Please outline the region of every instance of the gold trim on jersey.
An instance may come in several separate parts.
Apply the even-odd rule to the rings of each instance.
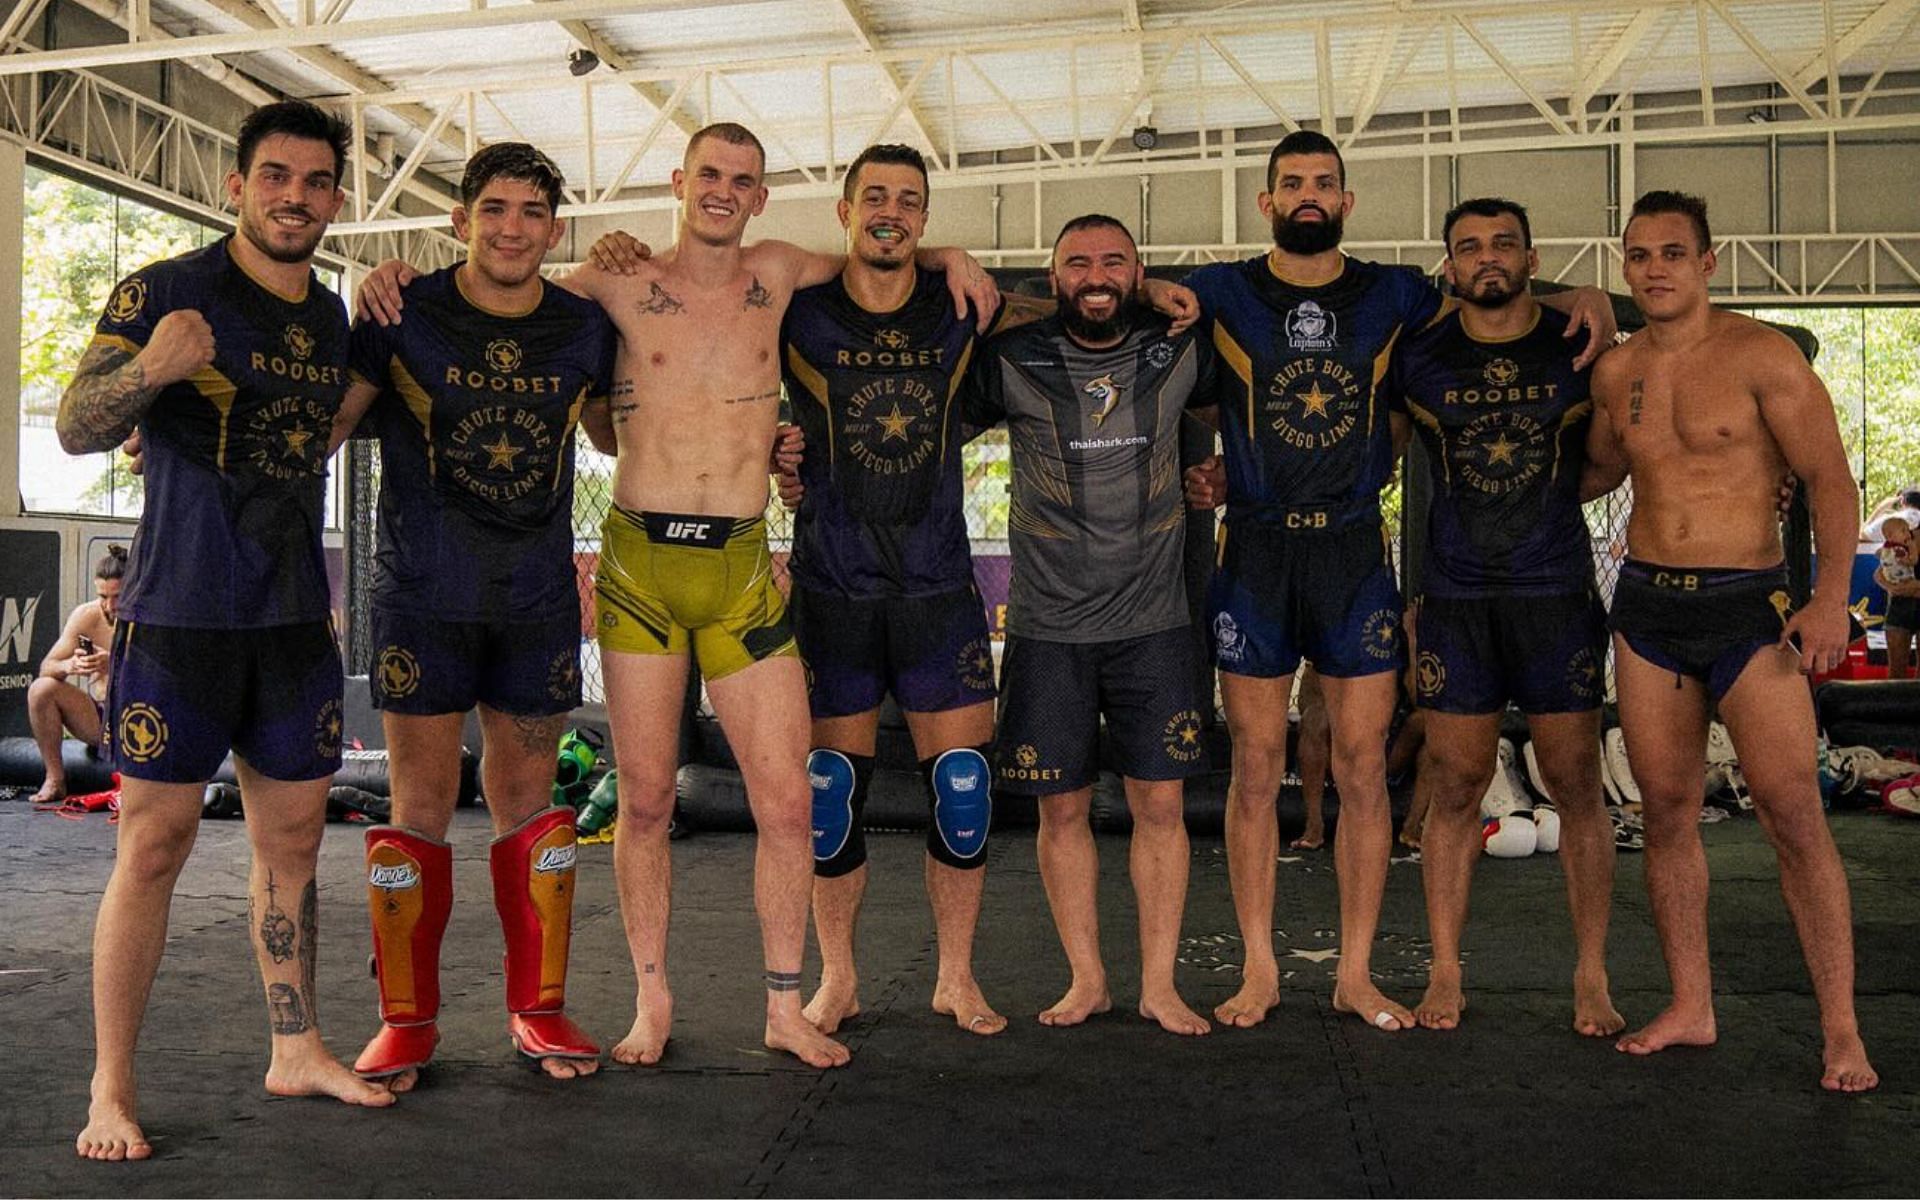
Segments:
[[[1407,406],[1410,416],[1419,423],[1433,430],[1440,443],[1440,452],[1437,456],[1440,460],[1444,482],[1451,484],[1450,460],[1446,447],[1446,434],[1443,426],[1436,414],[1408,399]]]
[[[537,275],[534,277],[537,287],[533,302],[522,310],[507,310],[491,307],[474,298],[465,287],[462,276],[470,265],[470,261],[464,261],[453,271],[453,281],[459,297],[473,308],[487,315],[509,319],[526,317],[535,312],[545,298],[546,281]]]
[[[122,335],[105,333],[95,333],[88,347],[89,351],[97,346],[106,346],[121,350],[136,357],[145,347]]]
[[[1276,249],[1268,252],[1264,257],[1268,272],[1278,281],[1288,286],[1302,288],[1318,288],[1325,287],[1340,280],[1346,273],[1351,263],[1350,257],[1343,252],[1340,255],[1340,270],[1328,278],[1315,282],[1304,281],[1290,277],[1281,271],[1275,261],[1275,255],[1280,252]]]
[[[826,449],[828,464],[832,468],[834,455],[833,414],[828,395],[829,389],[823,374],[804,359],[796,346],[789,344],[787,351],[788,366],[793,375],[820,406],[826,419],[828,431]]]
[[[227,250],[228,260],[251,282],[278,298],[290,304],[303,304],[308,296],[313,276],[310,269],[303,279],[302,285],[298,294],[290,294],[281,290],[249,269],[233,251],[232,240],[235,235],[229,235],[228,239],[230,243]]]
[[[560,442],[561,449],[560,454],[564,455],[580,423],[581,413],[590,399],[591,384],[583,384],[575,398],[568,406],[565,427]],[[550,492],[557,492],[561,484],[563,472],[559,458],[556,456],[552,477]]]
[[[389,368],[391,384],[421,428],[425,444],[429,479],[434,480],[437,475],[437,462],[432,433],[432,398],[410,373],[397,354],[390,359]]]
[[[969,339],[958,357],[956,365],[950,375],[945,408],[942,412],[939,462],[946,462],[948,432],[950,425],[949,415],[956,396],[965,379],[976,340]]]
[[[215,458],[216,469],[225,472],[231,409],[237,393],[236,385],[210,365],[198,370],[185,381],[217,410],[219,421]]]
[[[1213,339],[1215,347],[1221,358],[1246,385],[1246,427],[1250,443],[1255,440],[1254,386],[1252,376],[1252,366],[1250,357],[1226,329],[1223,322],[1216,320],[1213,327]]]
[[[1017,498],[1010,501],[1009,510],[1009,528],[1035,536],[1059,540],[1073,540],[1073,535],[1069,532],[1061,530],[1029,512]]]
[[[1391,353],[1404,326],[1396,324],[1382,348],[1375,356],[1371,382],[1368,394],[1368,418],[1367,433],[1370,437],[1373,432],[1379,404],[1379,386],[1390,366]]]
[[[1470,342],[1483,345],[1493,345],[1509,343],[1523,339],[1537,328],[1541,320],[1541,306],[1536,303],[1531,319],[1524,329],[1516,333],[1501,337],[1477,337],[1467,330],[1465,321],[1461,321],[1461,331]]]

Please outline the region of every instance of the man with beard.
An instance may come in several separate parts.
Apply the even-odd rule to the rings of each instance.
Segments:
[[[1708,867],[1697,827],[1708,719],[1715,707],[1730,733],[1759,818],[1779,861],[1781,887],[1811,974],[1824,1040],[1822,1087],[1852,1093],[1878,1086],[1855,1017],[1850,901],[1845,873],[1822,809],[1815,771],[1816,718],[1804,674],[1836,666],[1849,635],[1847,600],[1859,502],[1830,395],[1792,341],[1745,316],[1714,309],[1707,288],[1717,265],[1703,200],[1659,190],[1638,199],[1624,231],[1623,273],[1648,324],[1596,368],[1590,453],[1602,475],[1632,477],[1636,497],[1611,615],[1621,719],[1644,805],[1647,887],[1673,990],[1671,1003],[1643,1028],[1619,1039],[1619,1050],[1645,1056],[1675,1045],[1711,1045],[1717,1038],[1707,938]],[[1789,469],[1804,483],[1811,502],[1818,577],[1808,604],[1794,612],[1773,498],[1775,483]]]
[[[327,435],[345,393],[348,329],[344,308],[311,272],[311,256],[345,196],[339,186],[349,134],[342,121],[297,100],[258,108],[240,125],[236,168],[225,180],[239,232],[196,251],[144,267],[117,285],[61,403],[56,425],[63,448],[73,454],[113,450],[137,430],[144,450],[146,504],[131,551],[114,628],[106,720],[123,786],[116,855],[95,928],[93,993],[96,1051],[89,1118],[75,1145],[80,1156],[108,1160],[147,1158],[152,1152],[138,1122],[133,1052],[163,950],[172,891],[196,837],[206,783],[233,750],[253,853],[249,882],[249,928],[266,995],[273,1051],[264,1086],[275,1095],[330,1095],[354,1105],[391,1105],[391,1094],[354,1076],[325,1049],[316,1025],[317,890],[314,877],[328,784],[340,760],[342,670],[328,617],[328,586],[321,540]]]
[[[1142,958],[1141,1015],[1178,1034],[1205,1034],[1210,1027],[1178,994],[1173,979],[1190,855],[1183,818],[1183,779],[1204,769],[1195,653],[1182,575],[1184,520],[1178,455],[1183,412],[1213,399],[1213,355],[1194,332],[1177,333],[1137,301],[1144,276],[1132,236],[1115,218],[1089,214],[1066,223],[1054,248],[1049,280],[1061,307],[1055,316],[994,337],[970,386],[966,420],[977,427],[1008,422],[1012,472],[1010,531],[1013,571],[995,762],[1000,788],[1040,797],[1039,863],[1048,899],[1073,975],[1067,993],[1039,1016],[1044,1025],[1071,1026],[1112,1007],[1099,941],[1096,895],[1098,857],[1088,820],[1103,716],[1133,817],[1131,860]]]
[[[1342,803],[1335,855],[1341,894],[1341,949],[1333,1003],[1386,1031],[1411,1027],[1412,1012],[1383,995],[1370,978],[1369,961],[1385,883],[1392,830],[1385,779],[1385,748],[1404,659],[1400,599],[1387,549],[1378,500],[1394,462],[1392,424],[1377,388],[1395,340],[1432,322],[1443,310],[1442,297],[1413,270],[1350,260],[1337,249],[1353,203],[1338,150],[1322,133],[1299,130],[1275,146],[1259,208],[1273,223],[1276,248],[1264,257],[1201,268],[1186,280],[1199,296],[1223,364],[1219,399],[1228,506],[1208,611],[1234,757],[1227,815],[1229,869],[1246,955],[1243,987],[1214,1011],[1220,1022],[1244,1028],[1262,1022],[1279,998],[1272,934],[1277,795],[1285,768],[1285,740],[1293,674],[1304,658],[1321,677],[1333,733],[1333,773]],[[1585,288],[1575,301],[1550,296],[1549,306],[1574,305],[1568,333],[1591,326],[1584,362],[1610,342],[1615,328],[1605,294]]]
[[[354,1068],[400,1092],[411,1088],[438,1041],[439,952],[453,899],[452,847],[444,840],[457,803],[463,717],[478,705],[483,746],[481,784],[495,833],[490,852],[495,901],[505,934],[508,1029],[513,1044],[559,1079],[591,1074],[599,1048],[563,1013],[574,879],[574,813],[550,803],[556,746],[568,714],[580,703],[580,606],[573,555],[574,430],[584,420],[603,451],[614,449],[606,400],[617,339],[599,305],[541,280],[538,267],[566,230],[555,214],[564,186],[558,167],[530,144],[500,143],[484,148],[468,163],[451,221],[469,250],[466,260],[411,282],[408,320],[391,326],[364,319],[353,329],[351,386],[333,437],[337,446],[371,404],[383,462],[373,614],[372,704],[380,709],[393,773],[390,823],[366,832],[369,894],[383,1023]]]
[[[1381,388],[1398,423],[1409,415],[1430,463],[1429,550],[1418,608],[1415,695],[1426,725],[1416,784],[1416,805],[1428,804],[1421,859],[1433,948],[1428,990],[1413,1014],[1424,1028],[1452,1029],[1464,1010],[1460,949],[1474,864],[1482,851],[1478,807],[1495,767],[1501,715],[1510,701],[1526,714],[1541,773],[1562,822],[1560,850],[1577,950],[1573,1027],[1584,1036],[1610,1036],[1625,1025],[1609,999],[1605,957],[1615,847],[1599,778],[1600,705],[1604,697],[1605,613],[1595,589],[1590,539],[1581,510],[1586,435],[1592,412],[1587,370],[1574,367],[1565,351],[1566,316],[1540,307],[1527,288],[1538,262],[1525,209],[1504,199],[1475,199],[1455,207],[1444,220],[1445,272],[1461,304],[1428,327],[1401,337]]]

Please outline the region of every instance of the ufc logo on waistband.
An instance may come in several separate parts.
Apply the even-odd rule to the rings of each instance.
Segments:
[[[674,521],[666,525],[664,537],[674,540],[703,540],[711,528],[711,523]]]

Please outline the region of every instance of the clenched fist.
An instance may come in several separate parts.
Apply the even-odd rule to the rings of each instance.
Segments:
[[[157,388],[184,380],[214,361],[215,341],[212,329],[200,312],[192,309],[180,309],[168,313],[157,323],[145,347],[137,357],[147,386]]]

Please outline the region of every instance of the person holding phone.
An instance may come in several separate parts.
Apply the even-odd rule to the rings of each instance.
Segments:
[[[89,752],[97,756],[104,748],[105,725],[102,714],[107,680],[108,652],[100,647],[110,645],[128,552],[127,547],[113,543],[97,562],[93,580],[97,598],[77,606],[67,618],[61,635],[42,662],[38,676],[29,687],[27,697],[30,726],[44,766],[44,780],[32,798],[35,803],[58,802],[67,796],[66,774],[61,751],[62,737],[69,732],[89,745]]]

